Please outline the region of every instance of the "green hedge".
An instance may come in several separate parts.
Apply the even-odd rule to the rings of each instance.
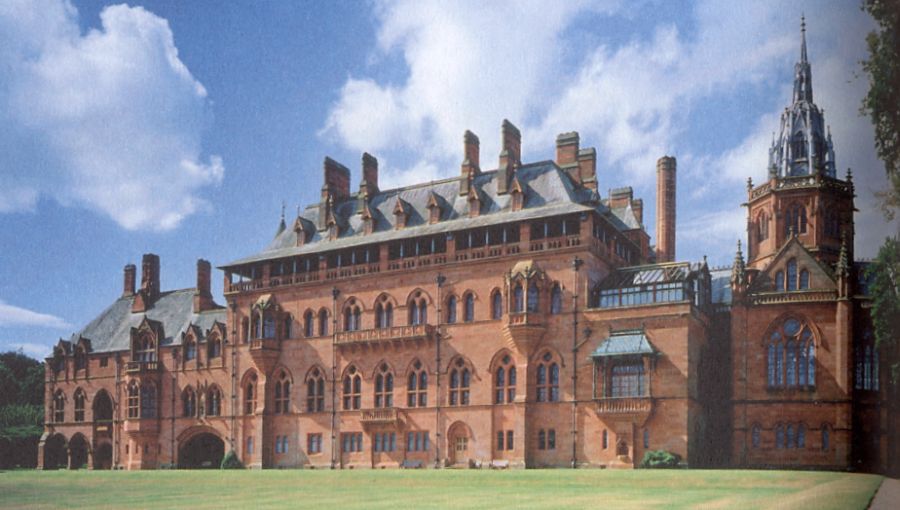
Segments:
[[[243,469],[244,467],[242,463],[233,450],[231,450],[224,456],[220,466],[221,469]]]
[[[659,469],[677,468],[681,460],[680,455],[662,450],[652,450],[650,451],[646,451],[640,465],[642,468]]]

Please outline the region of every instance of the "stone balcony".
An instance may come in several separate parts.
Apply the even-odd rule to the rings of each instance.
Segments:
[[[399,420],[398,408],[393,407],[383,408],[362,410],[360,416],[360,421],[364,426],[377,425],[395,425]]]
[[[125,433],[133,435],[141,435],[158,434],[160,429],[160,420],[156,418],[126,418],[124,421],[123,429]]]
[[[539,312],[516,312],[507,314],[507,322],[502,331],[506,342],[509,347],[529,356],[534,347],[539,345],[546,331],[546,325],[544,321],[544,317]]]
[[[160,363],[157,361],[128,361],[125,366],[125,372],[129,374],[154,374],[160,371]]]
[[[600,398],[596,400],[596,409],[598,414],[602,417],[615,419],[618,418],[636,422],[641,425],[646,422],[653,410],[653,399],[649,396],[642,396],[640,397],[616,397]]]
[[[402,326],[352,331],[345,331],[336,333],[336,343],[339,347],[361,345],[367,345],[397,342],[421,340],[431,340],[435,338],[435,326],[428,324],[419,324],[421,325]]]

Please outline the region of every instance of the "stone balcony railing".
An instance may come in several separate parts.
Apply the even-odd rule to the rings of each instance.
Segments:
[[[123,428],[124,432],[131,434],[154,434],[159,433],[160,427],[160,420],[156,418],[125,418]]]
[[[632,414],[649,413],[652,409],[652,399],[648,396],[643,397],[618,397],[602,398],[597,400],[597,412],[602,415],[625,414]]]
[[[540,313],[536,312],[513,312],[508,314],[508,324],[511,326],[543,326],[543,319]]]
[[[389,424],[396,423],[399,417],[397,408],[393,407],[383,408],[365,410],[361,410],[360,421],[363,424]]]
[[[750,302],[755,305],[762,304],[775,304],[801,302],[829,302],[837,299],[837,293],[833,290],[803,290],[801,291],[771,292],[760,293],[749,296]]]
[[[154,373],[158,372],[160,366],[158,361],[130,361],[126,363],[125,368],[126,373],[132,374],[149,373]]]
[[[336,344],[340,346],[344,345],[385,342],[404,340],[429,339],[434,337],[435,326],[428,324],[419,324],[421,325],[402,326],[352,331],[337,332],[336,337]]]

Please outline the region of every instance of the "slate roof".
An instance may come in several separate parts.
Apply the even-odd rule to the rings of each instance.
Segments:
[[[630,330],[626,331],[614,332],[598,346],[596,350],[592,353],[591,357],[601,357],[627,355],[634,355],[653,354],[657,352],[642,331],[638,330]]]
[[[264,251],[229,263],[222,268],[277,258],[316,253],[417,236],[435,234],[565,214],[594,211],[605,217],[616,229],[623,231],[639,227],[630,208],[614,211],[602,204],[596,192],[588,189],[576,189],[567,175],[552,161],[543,161],[520,166],[515,174],[522,187],[524,196],[523,209],[511,211],[510,194],[497,194],[496,170],[483,172],[472,181],[481,202],[479,216],[469,218],[468,197],[459,195],[459,177],[419,184],[391,190],[380,191],[369,198],[369,208],[373,215],[374,227],[372,234],[365,235],[364,221],[358,212],[359,202],[356,194],[334,205],[334,215],[342,227],[338,239],[328,240],[326,232],[317,231],[301,246],[297,246],[297,233],[291,228],[281,231]],[[408,205],[409,216],[403,229],[395,229],[393,211],[399,197]],[[306,208],[301,214],[301,221],[306,225],[318,225],[319,208],[317,203]],[[439,223],[429,224],[428,202],[431,195],[441,205],[441,214]]]
[[[73,345],[81,336],[91,341],[92,352],[110,352],[130,349],[131,327],[138,327],[145,317],[162,323],[165,338],[160,342],[160,346],[177,345],[181,343],[181,333],[185,332],[190,325],[197,325],[204,335],[217,321],[225,325],[226,313],[225,307],[198,313],[193,313],[193,298],[195,289],[186,289],[162,292],[151,308],[141,313],[132,313],[133,296],[120,298],[115,301],[97,317],[81,330],[71,336]]]

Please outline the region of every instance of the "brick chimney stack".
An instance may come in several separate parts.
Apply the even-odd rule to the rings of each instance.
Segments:
[[[327,191],[333,196],[335,200],[340,200],[348,198],[350,194],[350,172],[348,168],[334,160],[326,156],[323,163],[324,182],[323,189],[323,194]]]
[[[150,304],[158,298],[160,291],[160,260],[158,255],[152,254],[144,254],[142,258],[141,291]]]
[[[209,261],[200,258],[197,262],[197,279],[196,288],[193,299],[193,310],[195,314],[212,308],[213,304],[211,289],[211,265]]]
[[[480,174],[480,142],[478,136],[467,129],[464,134],[464,159],[461,165],[460,180],[460,189],[459,194],[463,196],[468,195],[470,186],[470,179]]]
[[[379,191],[378,182],[378,160],[373,156],[368,153],[363,153],[362,158],[362,178],[361,189],[365,189],[367,195],[374,195]]]
[[[515,171],[521,162],[521,134],[518,128],[506,119],[504,119],[502,124],[501,131],[502,149],[500,154],[497,175],[497,190],[498,194],[504,194],[508,192],[509,188],[509,183]]]
[[[133,296],[135,292],[136,280],[136,266],[133,264],[129,264],[124,267],[124,271],[123,292],[122,297],[129,297]]]
[[[675,260],[676,254],[676,161],[674,157],[664,156],[657,161],[657,168],[656,239],[657,262],[670,262]]]

